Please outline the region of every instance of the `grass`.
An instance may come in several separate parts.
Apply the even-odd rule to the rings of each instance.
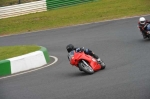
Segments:
[[[13,34],[17,34],[26,32],[30,32],[40,30],[48,29],[66,26],[70,26],[76,24],[80,24],[84,23],[93,22],[110,19],[120,18],[123,17],[139,15],[148,14],[150,13],[150,0],[136,0],[136,3],[135,0],[100,0],[95,2],[83,4],[82,5],[65,8],[53,10],[48,11],[39,13],[32,14],[20,16],[11,18],[3,19],[0,20],[0,36],[5,35]]]
[[[32,52],[39,50],[40,50],[40,47],[35,45],[23,45],[19,46],[20,45],[16,46],[10,46],[0,47],[0,60],[2,60],[14,57],[26,54]]]

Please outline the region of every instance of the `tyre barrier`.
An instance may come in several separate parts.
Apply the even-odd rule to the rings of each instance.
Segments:
[[[41,49],[37,51],[29,53],[30,54],[27,54],[15,57],[4,60],[0,60],[0,77],[3,76],[9,75],[24,71],[32,69],[43,66],[44,65],[45,65],[50,62],[50,58],[47,50],[45,47],[41,47]]]

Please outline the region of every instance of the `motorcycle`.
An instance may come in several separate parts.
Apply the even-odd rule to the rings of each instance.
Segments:
[[[70,60],[70,64],[79,68],[80,71],[83,71],[88,74],[92,74],[97,71],[104,69],[105,69],[106,66],[104,62],[103,63],[102,61],[103,65],[99,64],[96,59],[91,56],[86,54],[83,52],[79,52],[71,51],[68,56],[69,60]]]
[[[147,37],[150,38],[150,24],[148,24],[146,28],[147,30]]]
[[[145,30],[146,28],[147,34],[148,35],[146,35],[149,40],[150,38],[150,24],[146,24],[144,27]],[[139,28],[138,25],[137,27]]]

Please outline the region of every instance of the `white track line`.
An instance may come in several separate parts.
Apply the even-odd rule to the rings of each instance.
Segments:
[[[30,70],[23,72],[15,74],[9,75],[10,76],[1,77],[0,80],[3,79],[16,76],[19,75],[24,74],[35,71],[40,70],[40,69],[48,67],[52,65],[58,61],[58,58],[54,56],[48,56],[54,58],[54,62],[50,64],[37,68],[36,69]]]

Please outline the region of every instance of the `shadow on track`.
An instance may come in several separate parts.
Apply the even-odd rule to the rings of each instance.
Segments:
[[[93,76],[97,74],[100,74],[98,73],[103,71],[104,70],[99,70],[101,71],[98,71],[92,74],[87,74],[83,72],[78,71],[80,72],[76,71],[78,72],[72,72],[68,74],[69,73],[65,74],[70,77],[82,77],[89,76]]]
[[[150,39],[146,39],[144,40],[145,39],[141,39],[137,41],[141,42],[139,43],[149,43],[150,41]]]
[[[86,76],[90,76],[90,75],[83,72],[75,72],[68,75],[71,77],[77,77]]]

